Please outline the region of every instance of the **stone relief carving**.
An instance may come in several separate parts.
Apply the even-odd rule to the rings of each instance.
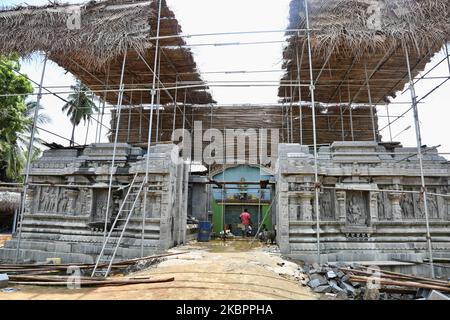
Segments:
[[[347,193],[347,223],[354,225],[366,225],[367,221],[367,211],[368,213],[367,204],[367,195],[362,192],[356,192],[352,191]]]
[[[39,203],[39,210],[40,212],[49,213],[56,212],[58,208],[57,209],[58,199],[58,188],[50,187],[46,186],[41,188]]]
[[[428,214],[430,219],[435,219],[439,218],[439,216],[437,202],[436,196],[427,194],[427,202]],[[416,204],[418,212],[418,216],[417,218],[421,219],[425,219],[425,215],[424,202],[423,196],[418,194],[415,194],[416,200]]]
[[[68,210],[69,198],[66,190],[62,190],[60,193],[60,195],[58,203],[58,212],[61,213],[66,213]]]
[[[81,188],[83,189],[80,189],[78,197],[76,203],[76,207],[75,211],[77,214],[84,215],[91,214],[92,208],[91,201],[92,203],[92,192],[90,189],[86,188]]]
[[[392,219],[396,221],[398,221],[402,220],[403,216],[402,212],[403,212],[402,208],[400,204],[400,201],[404,193],[398,192],[392,192],[388,194],[389,199],[390,199],[392,211]]]
[[[387,196],[385,192],[380,192],[377,197],[378,207],[378,216],[380,220],[387,220],[389,219],[389,215],[388,214],[389,210],[386,208],[387,204]]]
[[[402,196],[402,197],[400,201],[400,207],[402,208],[403,218],[408,219],[415,219],[414,198],[412,193],[407,193]]]
[[[108,190],[106,189],[102,189],[98,190],[94,190],[94,205],[93,212],[92,216],[94,221],[99,220],[104,220],[105,216],[106,216],[108,197]],[[110,209],[108,214],[111,218],[112,214],[112,209],[114,206],[114,200],[113,197],[110,201]]]
[[[336,219],[335,214],[335,209],[334,192],[331,190],[325,190],[321,195],[319,199],[320,199],[320,204],[321,216],[325,219],[330,220],[334,220]]]
[[[338,204],[339,220],[341,222],[346,222],[346,192],[344,191],[337,191],[336,194],[337,206]]]
[[[400,201],[400,205],[403,213],[403,217],[407,219],[425,219],[424,203],[422,195],[417,193],[406,193]],[[438,201],[437,196],[433,195],[427,194],[427,205],[429,217],[431,219],[437,219],[441,217],[439,211]],[[429,190],[430,192],[435,193],[435,190]]]

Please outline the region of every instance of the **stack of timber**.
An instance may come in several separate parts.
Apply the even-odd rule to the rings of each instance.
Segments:
[[[370,283],[376,276],[376,281],[381,287],[380,291],[387,291],[395,289],[399,290],[418,289],[425,289],[434,290],[447,293],[450,293],[450,282],[448,281],[428,278],[381,270],[375,274],[372,272],[367,271],[367,268],[356,268],[352,269],[346,268],[340,268],[340,270],[348,275],[351,282],[360,283]]]
[[[0,274],[8,274],[10,285],[26,285],[49,286],[66,286],[69,281],[73,281],[74,276],[67,275],[67,270],[73,270],[77,267],[81,272],[85,271],[89,271],[94,268],[94,264],[82,264],[78,265],[64,264],[0,264]],[[115,277],[111,278],[95,277],[96,278],[81,276],[76,278],[80,285],[85,287],[90,286],[112,286],[149,283],[157,283],[174,281],[173,277],[160,278],[140,277]],[[171,256],[185,254],[183,253],[169,253],[122,261],[113,263],[111,268],[114,274],[124,273],[126,269],[144,261],[150,261]],[[99,269],[108,267],[105,263],[104,265],[99,265]]]

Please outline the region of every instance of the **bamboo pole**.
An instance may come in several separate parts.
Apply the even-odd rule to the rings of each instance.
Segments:
[[[148,134],[147,150],[146,161],[145,184],[148,183],[148,179],[150,163],[150,152],[152,137],[153,115],[155,98],[156,90],[156,82],[158,61],[159,49],[159,37],[161,24],[161,20],[162,0],[159,0],[158,16],[157,25],[157,35],[155,50],[154,68],[152,84],[151,97],[151,106],[149,123]],[[142,214],[142,220],[141,243],[141,257],[145,256],[144,255],[144,248],[145,226],[146,212],[147,206],[148,190],[148,186],[146,185],[144,189],[144,204]]]
[[[117,148],[119,128],[122,107],[124,90],[124,86],[123,81],[124,79],[125,67],[127,59],[127,51],[125,50],[123,58],[120,82],[120,89],[117,102],[116,111],[116,125],[114,142],[112,160],[110,171],[109,183],[108,190],[107,203],[105,215],[104,232],[104,239],[106,242],[107,232],[108,220],[111,203],[112,193],[112,186],[114,174],[114,168]],[[98,258],[100,260],[100,254]]]
[[[315,90],[313,74],[312,54],[311,33],[309,22],[309,16],[308,1],[304,0],[305,8],[306,20],[306,24],[308,44],[308,48],[310,79],[310,90],[312,110],[313,137],[314,157],[314,175],[315,181],[314,185],[315,193],[315,203],[316,225],[317,251],[317,263],[320,263],[320,257],[321,253],[320,246],[320,225],[319,196],[319,192],[320,184],[318,175],[317,142],[316,127]]]
[[[27,158],[25,174],[25,178],[23,188],[22,201],[20,210],[19,223],[19,228],[15,260],[16,264],[18,262],[20,251],[20,246],[22,234],[24,213],[25,213],[26,200],[27,196],[32,157],[33,153],[34,143],[35,138],[40,106],[42,95],[42,91],[45,74],[48,58],[47,54],[45,54],[43,66],[39,88],[38,93],[36,106],[34,112],[33,123],[32,128],[31,135],[28,147],[29,148]]]
[[[413,79],[412,77],[410,63],[408,50],[406,44],[404,44],[404,49],[406,60],[408,75],[410,84],[409,88],[411,93],[411,98],[414,117],[415,131],[416,135],[417,147],[417,154],[419,161],[421,181],[421,191],[423,199],[426,227],[426,238],[428,245],[429,256],[430,262],[430,273],[432,278],[435,278],[435,274],[434,270],[433,259],[432,243],[429,224],[429,216],[427,200],[427,192],[424,173],[423,162],[422,145],[422,141],[419,118],[417,104],[417,99]]]

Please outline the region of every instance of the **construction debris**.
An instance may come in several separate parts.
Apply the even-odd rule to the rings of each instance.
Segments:
[[[94,264],[84,264],[76,266],[65,264],[48,264],[52,260],[44,264],[9,264],[0,265],[0,272],[5,272],[4,274],[0,274],[0,288],[5,288],[9,285],[24,285],[47,286],[66,286],[71,281],[76,280],[80,287],[118,286],[123,285],[151,283],[158,283],[174,281],[174,277],[160,278],[155,279],[147,277],[131,278],[127,277],[123,278],[119,278],[91,277],[81,276],[74,278],[70,275],[61,275],[66,273],[69,268],[77,267],[82,271],[89,271],[94,268]],[[162,258],[182,254],[187,252],[175,253],[164,254],[117,262],[112,265],[113,270],[118,273],[119,272],[124,275],[149,268],[156,265],[162,261]],[[99,267],[107,267],[105,265]]]
[[[331,266],[327,264],[320,266],[316,264],[302,266],[301,269],[304,278],[309,279],[305,282],[300,281],[300,284],[309,286],[314,292],[318,293],[325,294],[324,299],[386,300],[411,300],[415,299],[424,300],[450,300],[450,282],[442,280],[433,279],[381,270],[374,273],[369,268],[357,265],[351,265],[347,266],[340,264]]]
[[[44,263],[42,264],[0,264],[0,273],[17,274],[30,274],[55,273],[66,272],[69,267],[75,266],[81,270],[91,270],[94,268],[94,264],[81,264],[77,265],[73,264],[50,264]],[[143,261],[147,261],[171,256],[185,254],[186,252],[181,253],[172,253],[157,255],[134,259],[116,262],[112,264],[112,269],[116,270],[123,270],[129,267],[137,264]],[[103,265],[99,265],[99,268],[103,268],[108,266],[105,264]]]

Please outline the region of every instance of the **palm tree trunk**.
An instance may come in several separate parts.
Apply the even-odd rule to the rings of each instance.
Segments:
[[[72,133],[71,137],[70,146],[73,147],[74,145],[74,136],[75,128],[76,126],[74,122],[73,124]]]

